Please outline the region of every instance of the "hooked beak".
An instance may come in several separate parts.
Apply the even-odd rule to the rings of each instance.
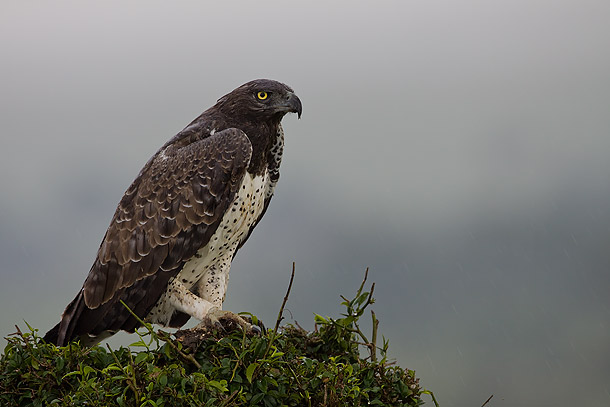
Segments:
[[[284,102],[280,107],[281,111],[288,112],[297,113],[300,120],[302,112],[302,104],[299,98],[293,93],[289,92]]]

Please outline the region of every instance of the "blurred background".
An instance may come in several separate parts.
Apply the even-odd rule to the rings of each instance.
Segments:
[[[415,370],[425,388],[433,390],[442,406],[480,406],[493,393],[489,406],[610,406],[610,23],[610,2],[590,0],[303,2],[273,1],[191,2],[31,2],[4,0],[0,6],[0,174],[0,333],[3,337],[28,323],[43,332],[53,326],[83,283],[118,201],[147,159],[167,140],[220,97],[246,81],[266,76],[292,85],[304,104],[303,118],[285,117],[286,145],[281,179],[267,215],[234,261],[225,309],[251,311],[272,325],[287,287],[292,261],[296,262],[296,278],[287,307],[293,320],[311,330],[314,313],[339,317],[339,295],[352,296],[369,266],[369,279],[376,282],[374,310],[381,321],[380,331],[390,342],[390,355],[400,366]],[[122,333],[111,344],[133,343],[133,337]]]

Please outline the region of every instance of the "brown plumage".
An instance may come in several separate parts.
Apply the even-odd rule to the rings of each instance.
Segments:
[[[46,334],[45,339],[60,346],[77,337],[89,344],[98,342],[119,330],[133,331],[140,324],[119,301],[124,302],[142,319],[168,326],[180,327],[192,316],[199,318],[220,310],[224,298],[230,263],[237,250],[246,240],[266,210],[278,178],[283,146],[283,132],[280,121],[287,112],[301,113],[301,102],[288,86],[272,80],[256,80],[245,84],[226,95],[160,148],[142,169],[121,200],[100,246],[96,258],[80,292],[67,307],[60,322]]]

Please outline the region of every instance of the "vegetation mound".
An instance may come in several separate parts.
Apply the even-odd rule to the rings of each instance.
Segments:
[[[364,291],[366,276],[354,298],[341,302],[347,311],[338,319],[315,315],[316,329],[309,333],[296,324],[279,327],[288,292],[284,300],[275,328],[260,335],[249,336],[239,329],[229,333],[192,330],[178,331],[174,336],[162,331],[155,331],[148,323],[138,334],[140,340],[127,347],[112,350],[107,346],[83,347],[77,342],[59,348],[42,340],[34,329],[24,333],[19,330],[7,338],[8,343],[0,360],[0,405],[7,406],[163,406],[355,406],[363,405],[416,406],[423,404],[422,394],[433,394],[422,389],[413,371],[401,368],[387,361],[388,342],[384,339],[379,347],[377,343],[378,321],[372,311],[373,330],[370,342],[357,323],[373,300],[374,283],[368,292]]]

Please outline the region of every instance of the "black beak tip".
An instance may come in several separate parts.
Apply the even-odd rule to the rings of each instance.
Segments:
[[[297,102],[296,105],[297,105],[295,111],[296,109],[297,116],[298,114],[298,119],[300,119],[302,114],[302,106],[301,102],[299,98],[295,96]]]
[[[298,119],[300,119],[302,114],[302,104],[300,100],[295,94],[291,94],[289,100],[289,104],[292,112],[297,113],[298,117]]]

